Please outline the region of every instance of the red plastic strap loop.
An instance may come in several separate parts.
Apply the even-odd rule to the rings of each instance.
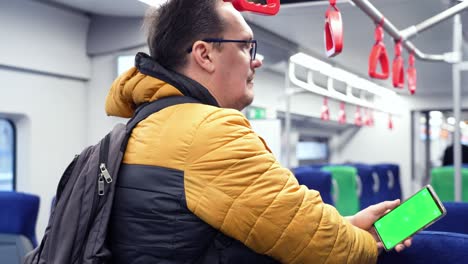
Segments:
[[[330,120],[330,116],[328,104],[328,99],[325,97],[323,101],[323,105],[321,111],[321,119],[325,121],[326,121]]]
[[[368,126],[374,126],[374,122],[373,111],[369,110],[368,115]]]
[[[391,131],[394,127],[393,120],[392,121],[392,116],[393,115],[389,114],[388,123],[388,127]]]
[[[401,41],[397,41],[395,44],[395,57],[393,61],[392,72],[392,78],[393,86],[396,88],[404,88],[405,81],[404,78],[404,61],[401,55],[402,51],[402,48]]]
[[[381,25],[377,25],[375,32],[375,36],[376,42],[371,51],[369,58],[369,67],[368,71],[370,77],[380,79],[387,79],[389,76],[389,61],[385,45],[383,42],[383,29]],[[377,69],[378,63],[380,63],[382,72],[378,74]]]
[[[389,76],[389,61],[385,46],[383,42],[379,42],[374,45],[371,51],[371,53],[369,59],[369,76],[373,78],[382,79],[387,79]],[[378,63],[380,63],[382,72],[378,74],[377,69]]]
[[[340,104],[340,109],[338,115],[338,121],[340,124],[344,124],[346,123],[346,119],[345,104],[346,103],[342,102]]]
[[[357,106],[357,109],[356,109],[354,121],[355,125],[360,126],[362,126],[362,120],[361,111],[359,106]]]
[[[340,12],[335,5],[336,1],[330,0],[330,6],[327,10],[325,14],[325,19],[324,38],[325,42],[326,54],[329,57],[333,57],[341,53],[343,46],[343,26]]]
[[[378,25],[376,28],[374,36],[377,43],[378,42],[383,41],[384,37],[384,31],[382,27],[383,26]]]
[[[410,53],[408,61],[410,67],[415,65],[415,61],[414,54],[412,53]]]
[[[416,91],[417,81],[417,72],[414,64],[415,64],[414,54],[413,56],[412,52],[409,56],[409,66],[407,71],[408,79],[408,88],[410,92],[410,94],[414,95]]]
[[[372,124],[370,113],[370,110],[368,109],[364,109],[364,111],[363,124],[367,126],[371,126]]]
[[[269,15],[275,15],[279,12],[280,6],[280,0],[266,0],[266,4],[261,4],[253,2],[249,2],[248,0],[224,0],[224,2],[231,2],[234,7],[240,12],[247,11],[253,12],[258,14]]]

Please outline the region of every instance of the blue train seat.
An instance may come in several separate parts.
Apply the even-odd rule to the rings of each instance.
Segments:
[[[468,234],[468,224],[467,226],[468,218],[468,203],[458,202],[444,202],[443,204],[447,211],[447,213],[444,217],[433,224],[425,230],[450,232]]]
[[[23,259],[25,255],[33,249],[31,242],[29,239],[22,235],[4,234],[0,234],[0,263],[5,264],[19,264],[23,263]]]
[[[401,190],[399,169],[398,165],[392,164],[374,164],[373,167],[378,175],[379,181],[379,191],[377,195],[378,202],[388,200],[401,199]]]
[[[387,173],[389,181],[388,185],[389,187],[389,195],[390,193],[389,199],[392,200],[397,199],[401,199],[402,197],[401,185],[400,176],[400,170],[399,165],[390,163],[382,163],[376,165],[387,169]]]
[[[297,179],[300,184],[304,185],[310,189],[319,191],[323,201],[328,204],[334,205],[334,203],[331,195],[332,177],[330,172],[323,171],[309,167],[303,166],[305,167],[298,167],[292,170]]]
[[[4,191],[6,192],[0,192],[0,234],[7,234],[22,235],[29,239],[35,248],[37,245],[37,241],[35,233],[35,229],[39,207],[39,196],[24,193]]]
[[[349,164],[356,168],[361,183],[359,200],[360,202],[360,209],[363,209],[378,202],[377,199],[377,194],[379,190],[379,186],[378,177],[376,175],[372,166],[364,164]]]
[[[448,232],[428,231],[422,231],[414,236],[412,246],[399,253],[393,250],[389,252],[384,252],[379,256],[378,263],[381,264],[392,264],[396,263],[403,264],[417,264],[440,263],[467,263],[468,257],[468,235]]]

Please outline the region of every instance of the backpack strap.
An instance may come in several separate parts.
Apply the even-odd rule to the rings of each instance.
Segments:
[[[167,107],[179,104],[190,103],[201,103],[198,100],[191,97],[185,96],[171,96],[156,100],[152,102],[145,103],[138,107],[135,112],[132,118],[127,122],[126,127],[126,135],[121,147],[121,151],[124,152],[126,148],[129,138],[134,127],[140,122],[145,119],[150,115],[159,111]]]

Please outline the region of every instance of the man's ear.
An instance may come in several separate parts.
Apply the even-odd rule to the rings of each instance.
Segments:
[[[211,44],[201,41],[196,41],[193,45],[191,55],[195,62],[202,68],[208,72],[211,73],[215,70],[215,67],[213,61],[213,54],[214,50]]]

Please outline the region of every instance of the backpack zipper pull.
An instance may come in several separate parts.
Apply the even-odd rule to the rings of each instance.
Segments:
[[[112,178],[106,167],[105,163],[101,163],[100,166],[101,175],[105,178],[105,180],[107,183],[111,183],[112,182]]]
[[[101,172],[98,179],[98,194],[99,196],[103,196],[104,194],[104,182],[103,175]]]

